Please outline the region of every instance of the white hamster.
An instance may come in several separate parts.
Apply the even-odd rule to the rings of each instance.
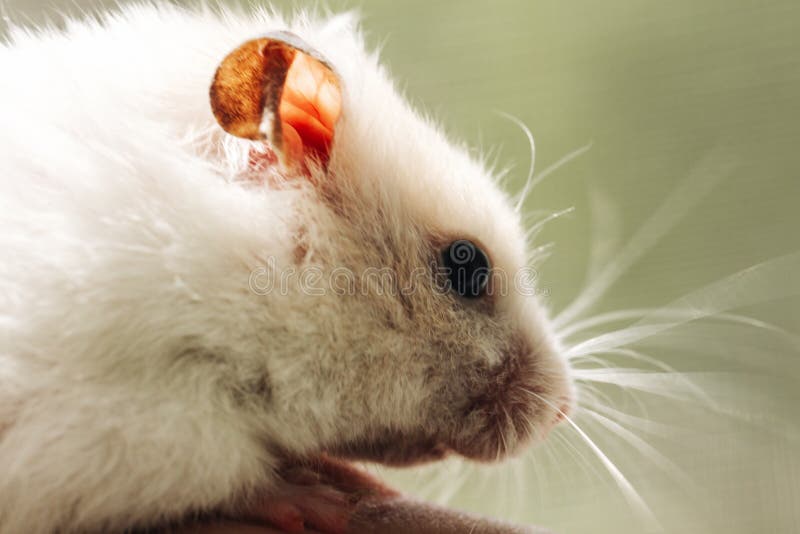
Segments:
[[[488,171],[401,99],[374,54],[366,51],[352,16],[282,18],[262,11],[249,15],[205,9],[185,10],[165,5],[127,7],[98,21],[70,22],[64,31],[13,29],[8,43],[0,47],[0,251],[0,533],[78,532],[143,527],[259,501],[254,496],[280,497],[286,485],[279,472],[287,463],[327,455],[405,465],[454,453],[478,460],[493,460],[515,452],[554,425],[575,400],[569,372],[536,296],[513,286],[514,274],[525,268],[526,244],[519,217]]]

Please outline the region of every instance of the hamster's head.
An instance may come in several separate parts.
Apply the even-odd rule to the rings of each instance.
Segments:
[[[313,417],[320,449],[341,457],[399,465],[434,459],[451,452],[484,462],[519,452],[525,444],[541,438],[570,411],[576,397],[569,370],[537,297],[536,274],[527,264],[526,240],[520,217],[489,171],[463,148],[448,141],[440,129],[414,112],[395,90],[374,56],[364,52],[356,38],[316,38],[313,46],[293,34],[278,33],[247,42],[222,61],[211,90],[211,104],[220,125],[231,134],[252,140],[255,150],[280,169],[281,184],[263,187],[302,187],[309,192],[298,206],[296,268],[314,267],[320,275],[313,296],[296,297],[295,302],[315,301],[301,312],[310,347],[292,363],[297,375],[282,371],[283,383],[272,384],[276,395],[293,387],[291,380],[312,382]]]

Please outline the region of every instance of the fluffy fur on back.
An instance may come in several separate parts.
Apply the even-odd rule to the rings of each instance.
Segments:
[[[437,292],[425,282],[412,296],[386,295],[359,278],[351,295],[335,294],[328,275],[342,266],[356,273],[389,265],[403,284],[428,264],[442,239],[468,238],[488,246],[494,264],[511,273],[524,266],[524,240],[517,217],[486,171],[407,106],[362,43],[350,15],[320,21],[302,15],[289,22],[266,12],[247,15],[138,6],[104,17],[102,22],[70,22],[65,32],[12,32],[10,43],[0,48],[0,163],[0,498],[0,533],[105,530],[147,525],[228,506],[275,486],[273,470],[285,453],[300,456],[326,450],[380,460],[424,458],[430,445],[444,442],[460,452],[482,458],[514,450],[555,416],[550,406],[522,396],[526,387],[559,404],[571,392],[566,372],[535,298],[514,293],[494,300],[491,313]],[[228,137],[215,123],[208,105],[208,86],[219,61],[242,41],[275,29],[293,31],[329,58],[344,82],[345,100],[329,171],[313,180],[283,175],[270,187],[247,170],[249,143]],[[324,275],[313,281],[290,278],[284,291],[254,291],[254,273],[268,264],[278,272],[313,267]],[[498,408],[497,387],[517,397]],[[505,406],[513,411],[508,422],[499,415]]]

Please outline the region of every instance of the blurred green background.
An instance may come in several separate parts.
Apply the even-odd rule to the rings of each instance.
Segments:
[[[607,237],[593,232],[592,198],[613,206],[623,240],[633,234],[705,157],[733,170],[627,273],[598,304],[597,310],[663,305],[689,291],[754,264],[800,249],[800,5],[794,0],[569,1],[327,1],[331,9],[359,9],[370,45],[381,46],[384,61],[415,104],[441,118],[450,133],[484,151],[494,149],[499,166],[513,166],[509,187],[516,192],[524,182],[530,153],[521,130],[495,112],[505,111],[526,122],[537,139],[537,168],[542,168],[591,141],[591,149],[544,181],[525,204],[528,211],[576,207],[575,212],[548,225],[538,241],[556,243],[553,255],[540,270],[553,310],[563,309],[583,286],[592,242]],[[710,328],[671,334],[684,340],[705,339],[708,345],[726,343],[772,370],[757,380],[736,378],[725,395],[747,418],[722,418],[706,410],[674,405],[662,397],[641,397],[651,412],[669,420],[674,430],[651,441],[675,466],[663,470],[656,455],[639,455],[611,435],[597,439],[639,491],[667,532],[781,533],[800,532],[800,457],[797,440],[790,438],[798,426],[798,344],[790,348],[767,335]],[[464,475],[458,466],[443,469],[455,505],[516,520],[536,522],[565,533],[642,532],[646,529],[591,452],[581,445],[568,428],[558,438],[523,461]],[[16,21],[58,19],[57,12],[98,7],[103,3],[78,0],[0,0],[6,14]],[[800,335],[800,306],[797,298],[773,299],[743,311]],[[671,363],[696,370],[743,370],[747,367],[707,355],[697,344],[694,351],[660,353]],[[428,471],[391,475],[407,489],[424,494]],[[747,425],[748,411],[767,411],[781,422]],[[770,283],[796,284],[796,277]],[[288,9],[299,4],[273,2]]]

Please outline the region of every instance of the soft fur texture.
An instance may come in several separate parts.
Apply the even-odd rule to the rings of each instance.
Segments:
[[[34,533],[116,529],[162,522],[209,510],[225,510],[257,493],[278,487],[273,471],[281,458],[333,451],[340,455],[403,463],[441,455],[442,446],[482,460],[512,452],[555,419],[554,407],[526,393],[532,391],[558,406],[569,402],[572,387],[536,298],[514,292],[477,304],[437,291],[425,275],[413,295],[389,295],[368,284],[345,296],[326,288],[326,275],[313,282],[320,291],[303,291],[295,277],[284,294],[253,291],[253,274],[271,264],[278,270],[313,266],[325,275],[342,266],[360,274],[366,269],[390,267],[402,283],[431,265],[443,244],[464,237],[484,245],[494,266],[512,274],[525,265],[525,243],[517,215],[486,170],[401,100],[373,55],[366,52],[350,15],[320,21],[302,16],[289,23],[265,12],[248,15],[144,6],[127,8],[98,22],[71,22],[65,32],[16,30],[0,52],[0,251],[0,533]],[[209,110],[208,86],[220,59],[242,42],[271,29],[294,31],[331,61],[346,91],[328,172],[313,169],[311,178],[270,173],[269,181],[247,169],[249,142],[230,137],[217,126]]]

